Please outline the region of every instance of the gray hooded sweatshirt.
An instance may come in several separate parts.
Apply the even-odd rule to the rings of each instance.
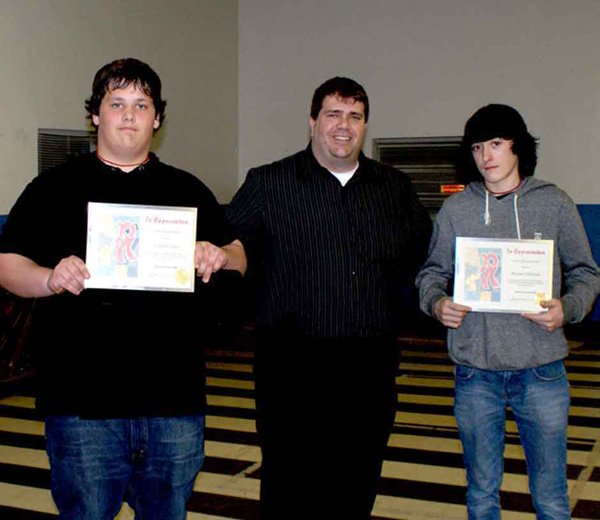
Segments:
[[[421,309],[430,316],[435,302],[451,293],[454,270],[455,237],[517,239],[547,239],[554,240],[553,297],[561,299],[566,323],[580,322],[590,310],[600,290],[600,271],[592,256],[588,240],[575,204],[566,193],[553,184],[528,176],[514,193],[498,198],[488,193],[482,182],[473,182],[462,192],[447,198],[436,218],[427,260],[417,277],[416,283],[419,289]],[[458,329],[448,329],[448,348],[451,359],[456,363],[487,370],[517,370],[537,367],[564,358],[568,351],[563,328],[550,333],[518,314],[479,312],[469,312]]]

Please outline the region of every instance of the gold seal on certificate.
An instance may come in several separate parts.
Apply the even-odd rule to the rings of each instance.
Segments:
[[[539,302],[552,299],[554,241],[550,240],[520,240],[488,239],[456,237],[455,264],[454,302],[471,307],[473,311],[518,313],[525,312],[544,312]]]
[[[85,288],[99,288],[193,292],[195,279],[194,257],[196,238],[196,208],[115,204],[89,202],[88,207],[88,223],[86,263],[91,276],[85,283]]]

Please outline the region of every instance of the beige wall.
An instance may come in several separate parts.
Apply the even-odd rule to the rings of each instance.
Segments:
[[[193,172],[205,181],[221,201],[229,200],[237,185],[237,0],[0,0],[0,153],[2,168],[0,172],[0,214],[6,214],[26,184],[37,172],[37,130],[41,127],[84,129],[86,124],[83,102],[90,94],[92,78],[98,68],[115,58],[133,56],[148,62],[163,79],[164,95],[168,102],[166,123],[155,141],[157,152],[164,161]]]
[[[459,135],[466,118],[485,102],[511,103],[523,113],[533,133],[541,137],[539,176],[559,183],[580,203],[600,203],[600,182],[596,181],[600,154],[600,2],[593,0],[370,0],[135,0],[0,0],[0,155],[3,167],[0,173],[0,214],[6,213],[27,182],[35,175],[37,162],[36,139],[38,127],[85,128],[83,101],[88,96],[94,72],[115,57],[136,56],[150,63],[162,76],[168,105],[166,125],[159,137],[157,151],[164,161],[192,171],[207,182],[222,202],[228,201],[249,167],[279,158],[306,145],[308,109],[313,89],[322,81],[336,74],[353,76],[366,86],[373,105],[368,137]]]
[[[541,138],[538,175],[564,187],[578,203],[600,203],[600,52],[600,0],[370,0],[242,0],[239,4],[239,84],[239,158],[240,180],[251,166],[270,161],[303,147],[307,141],[308,107],[313,90],[320,82],[334,75],[349,75],[365,85],[373,105],[369,137],[460,135],[466,118],[482,105],[491,102],[509,103],[522,112],[533,133]]]

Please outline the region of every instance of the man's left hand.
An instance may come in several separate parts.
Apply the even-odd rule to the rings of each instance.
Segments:
[[[213,273],[218,271],[226,266],[228,262],[228,255],[224,249],[206,241],[201,241],[196,243],[195,254],[195,266],[198,276],[202,278],[203,283],[209,282],[210,278]]]
[[[545,301],[539,303],[543,308],[548,309],[547,312],[533,313],[523,313],[522,316],[536,323],[547,332],[553,332],[564,325],[564,313],[562,303],[558,298]]]

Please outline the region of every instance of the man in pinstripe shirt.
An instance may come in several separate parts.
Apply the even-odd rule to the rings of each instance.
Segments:
[[[274,163],[252,169],[228,208],[229,217],[246,249],[256,285],[257,338],[256,357],[257,424],[263,459],[261,470],[261,519],[321,518],[368,519],[374,502],[383,455],[394,417],[396,397],[394,382],[397,366],[396,334],[402,315],[402,288],[410,284],[426,252],[432,224],[405,174],[370,159],[361,152],[367,129],[370,102],[363,87],[349,78],[332,77],[314,92],[309,122],[311,139],[307,149]]]

